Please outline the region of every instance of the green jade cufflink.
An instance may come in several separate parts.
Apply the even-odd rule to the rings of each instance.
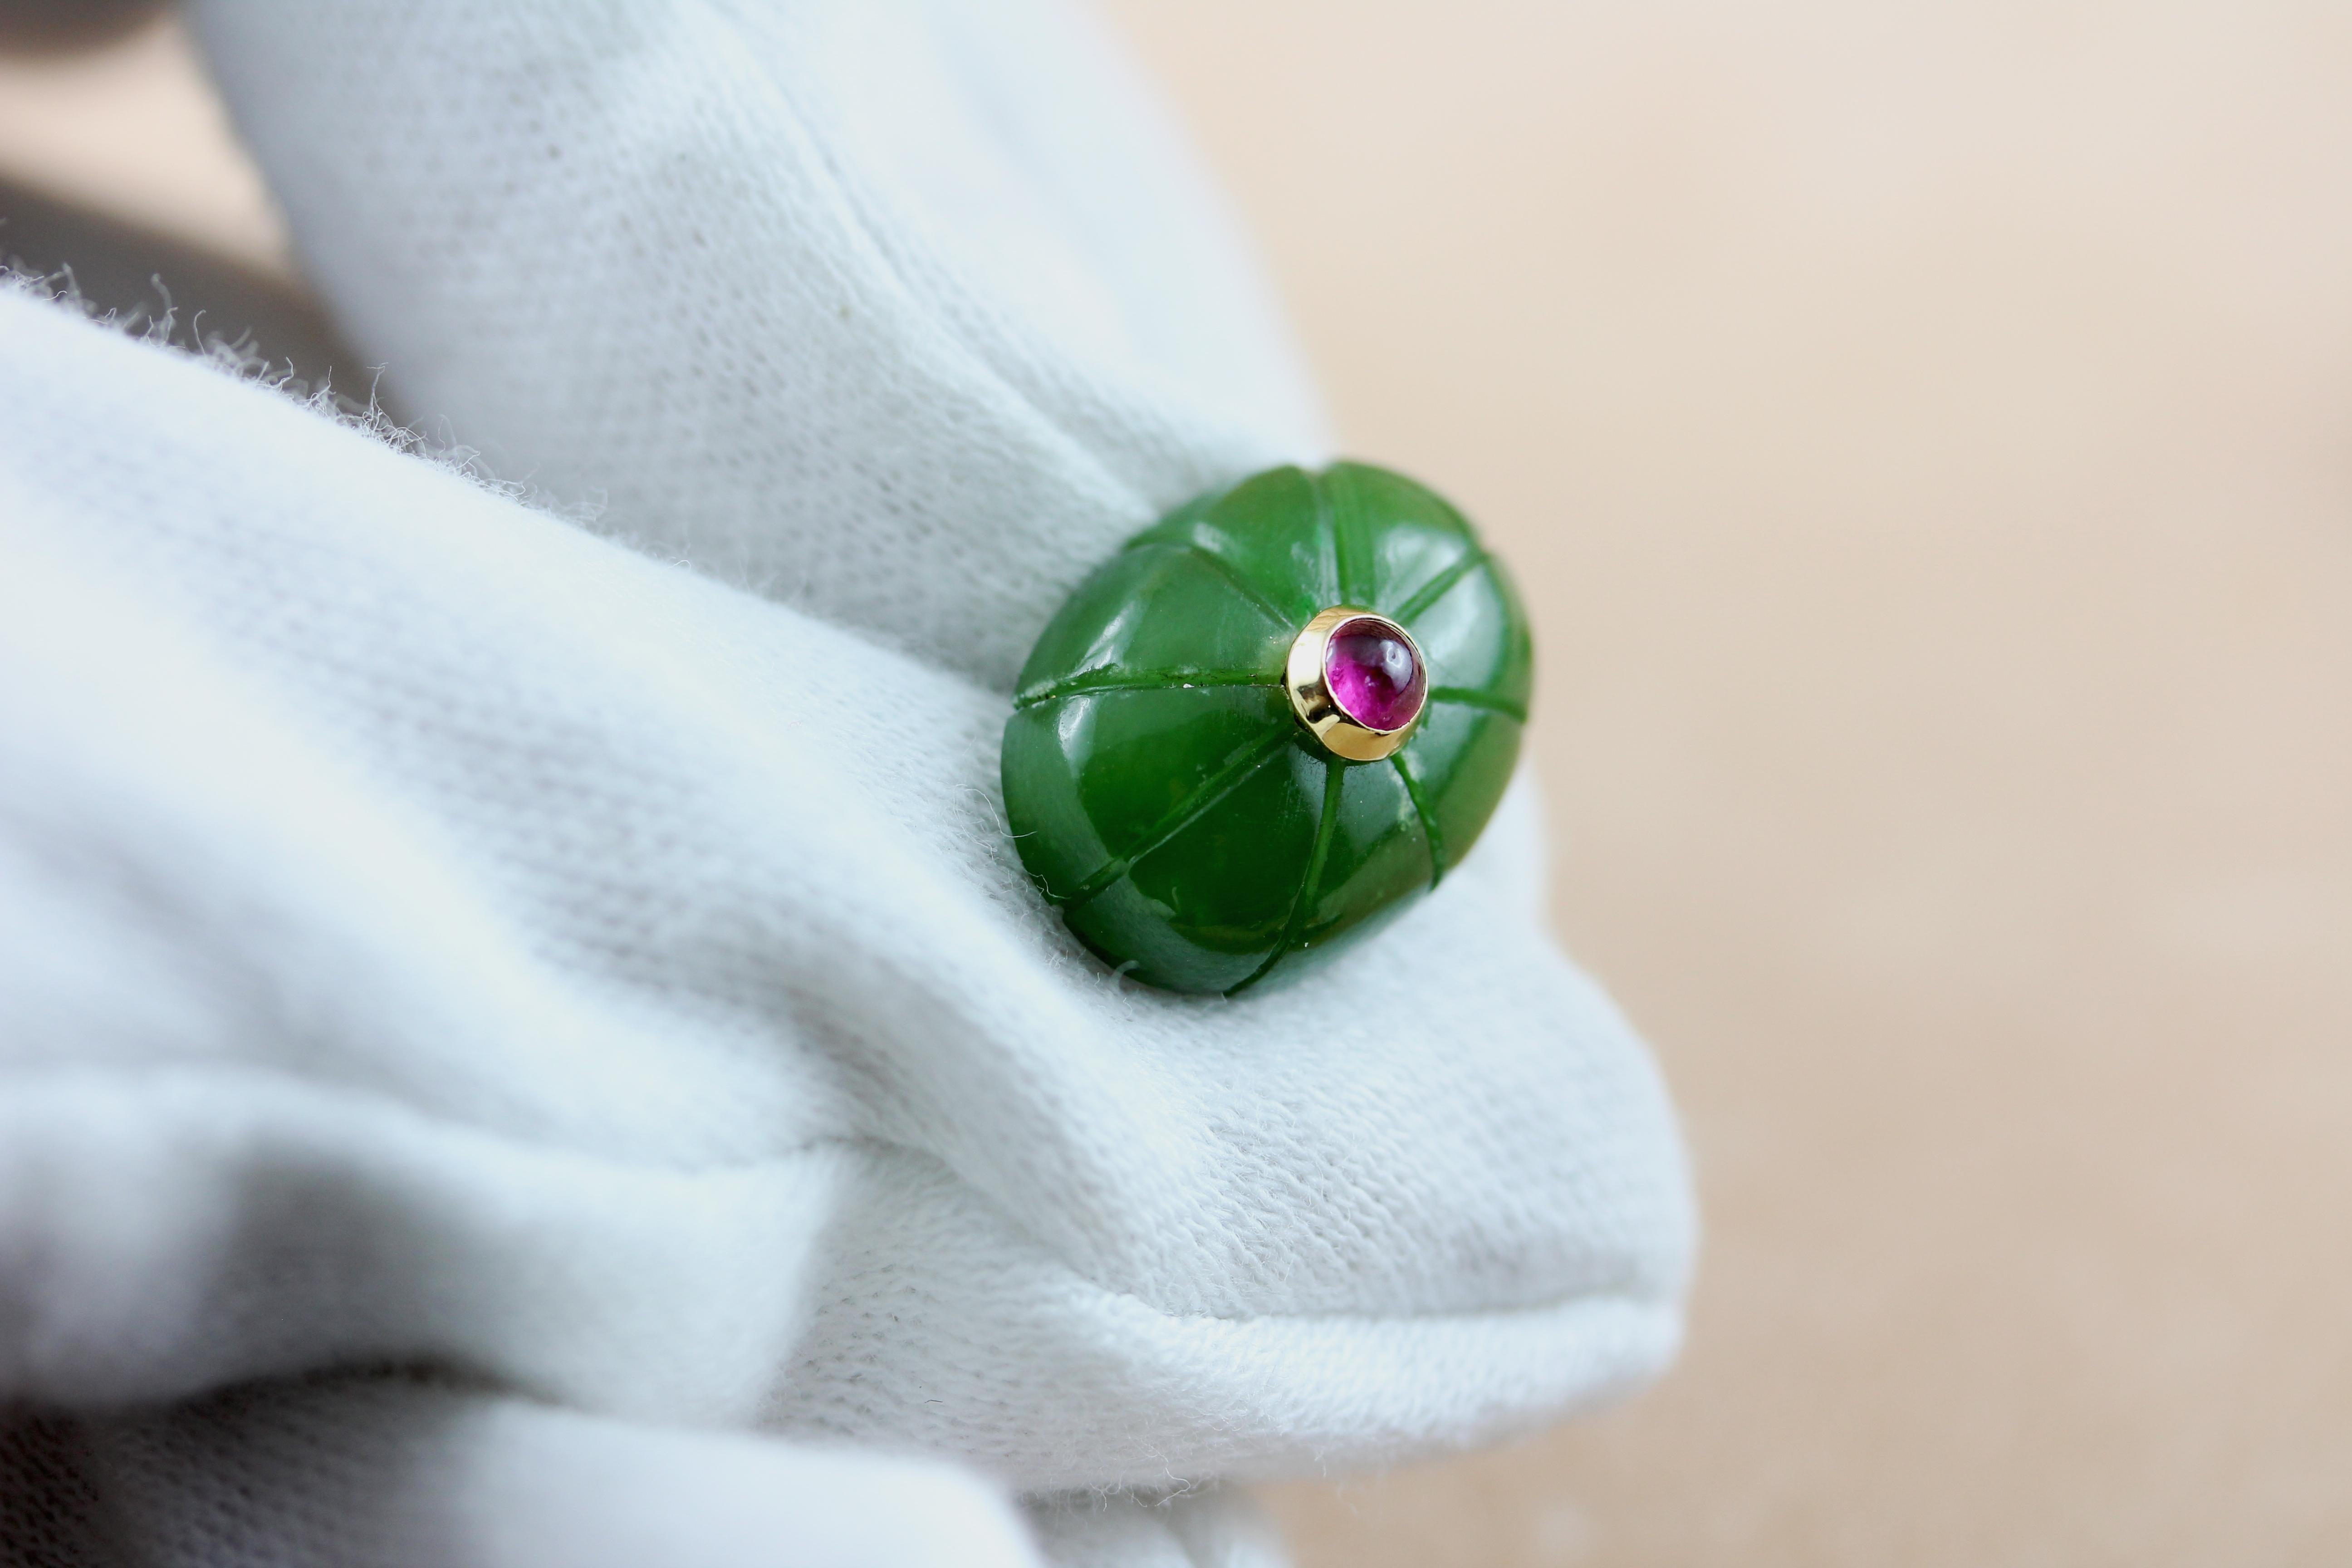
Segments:
[[[1005,808],[1023,864],[1071,931],[1107,963],[1142,984],[1181,992],[1228,994],[1303,974],[1391,919],[1460,862],[1485,826],[1513,772],[1529,703],[1533,653],[1526,616],[1507,575],[1459,512],[1427,488],[1376,467],[1343,461],[1319,472],[1281,467],[1192,501],[1138,535],[1075,591],[1041,636],[1024,668],[1001,751]]]

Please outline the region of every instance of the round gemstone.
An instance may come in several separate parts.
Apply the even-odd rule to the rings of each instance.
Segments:
[[[1419,714],[1426,695],[1426,675],[1412,646],[1392,624],[1378,617],[1361,616],[1342,624],[1329,637],[1325,658],[1325,679],[1339,708],[1358,724],[1376,731],[1391,732],[1407,727]]]

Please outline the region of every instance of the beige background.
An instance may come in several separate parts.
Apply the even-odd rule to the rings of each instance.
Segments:
[[[2352,12],[2323,4],[1654,0],[1116,0],[1111,8],[1170,84],[1262,235],[1357,448],[1454,492],[1512,554],[1542,624],[1539,750],[1554,811],[1559,925],[1654,1037],[1688,1116],[1711,1230],[1684,1366],[1635,1405],[1517,1448],[1350,1483],[1270,1489],[1310,1568],[1562,1564],[2319,1564],[2352,1554]],[[0,66],[0,175],[78,192],[268,266],[274,244],[257,190],[205,137],[140,130],[208,113],[166,36],[87,60]]]

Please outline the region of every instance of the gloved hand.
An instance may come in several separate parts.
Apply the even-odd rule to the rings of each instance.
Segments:
[[[202,0],[189,14],[321,290],[398,415],[507,487],[23,294],[0,296],[0,1398],[44,1412],[0,1441],[14,1537],[150,1563],[1018,1563],[1031,1547],[972,1472],[1019,1494],[1058,1562],[1267,1562],[1274,1547],[1215,1482],[1382,1463],[1536,1426],[1649,1376],[1675,1346],[1691,1225],[1679,1146],[1652,1066],[1614,1012],[1545,939],[1537,804],[1524,778],[1460,872],[1364,947],[1292,987],[1230,1001],[1158,994],[1115,979],[1072,942],[1020,873],[996,800],[996,749],[1015,667],[1059,599],[1128,534],[1202,488],[1326,448],[1316,405],[1222,216],[1112,50],[1055,5],[580,0]]]

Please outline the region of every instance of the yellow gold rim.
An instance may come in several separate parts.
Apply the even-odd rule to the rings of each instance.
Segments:
[[[1298,634],[1287,657],[1285,690],[1298,719],[1331,753],[1351,762],[1382,761],[1402,748],[1410,738],[1426,707],[1426,701],[1403,726],[1388,731],[1360,724],[1342,709],[1328,685],[1327,666],[1329,640],[1339,626],[1356,620],[1375,621],[1406,644],[1426,679],[1427,667],[1417,643],[1404,628],[1388,617],[1364,608],[1342,605],[1325,609],[1315,616]]]

